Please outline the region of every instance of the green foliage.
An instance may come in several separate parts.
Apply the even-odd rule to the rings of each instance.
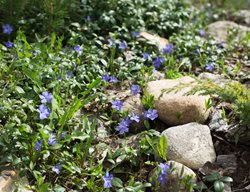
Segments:
[[[207,94],[216,96],[222,101],[230,102],[232,104],[232,108],[234,113],[239,119],[242,125],[246,126],[248,127],[250,123],[250,90],[248,89],[243,85],[237,82],[231,83],[227,83],[222,87],[210,81],[204,81],[206,82],[202,82],[194,88],[194,92],[198,91],[202,91],[203,93],[201,94]]]

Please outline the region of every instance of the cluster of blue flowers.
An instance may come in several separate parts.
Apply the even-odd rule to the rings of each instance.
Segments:
[[[13,26],[9,24],[4,24],[2,27],[3,33],[9,35],[11,34],[13,30]],[[14,47],[14,43],[10,41],[7,41],[5,44],[5,45],[7,48],[11,48]]]
[[[51,111],[46,105],[42,104],[41,104],[37,110],[39,113],[39,117],[41,120],[49,118]],[[40,98],[42,103],[51,103],[52,99],[52,97],[53,97],[51,93],[47,92],[43,92],[42,95],[39,95]]]
[[[161,185],[164,185],[166,183],[167,175],[168,174],[170,173],[170,165],[161,163],[159,163],[158,167],[160,170],[160,172],[158,176],[158,179]]]
[[[124,41],[120,41],[118,44],[118,48],[121,50],[125,50],[127,47],[126,43]],[[116,47],[116,43],[117,44],[115,40],[111,39],[108,39],[108,46],[111,47]]]
[[[103,76],[102,74],[102,80],[106,81],[104,82],[108,82],[117,83],[118,81],[118,79],[114,76],[109,76],[108,74],[104,74]]]

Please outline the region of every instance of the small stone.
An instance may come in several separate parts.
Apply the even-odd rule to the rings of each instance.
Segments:
[[[222,118],[222,110],[217,110],[212,116],[212,117],[209,123],[209,127],[211,131],[218,131],[225,132],[227,131],[229,127],[226,120]]]
[[[168,159],[176,161],[181,163],[195,170],[201,168],[207,161],[214,162],[216,158],[216,156],[214,148],[210,131],[208,126],[195,123],[190,123],[183,125],[179,126],[171,127],[162,132],[162,135],[165,135],[168,140],[168,154]]]
[[[149,94],[154,96],[154,100],[155,108],[158,111],[159,119],[166,123],[166,124],[171,126],[175,125],[179,125],[183,124],[198,121],[196,122],[204,123],[207,119],[210,113],[210,109],[206,110],[205,105],[206,101],[211,97],[207,96],[203,96],[198,94],[199,93],[187,95],[192,89],[196,82],[193,78],[187,76],[178,79],[172,80],[163,80],[153,81],[149,82],[147,90]]]
[[[250,28],[249,28],[245,26],[239,25],[233,22],[229,21],[217,21],[215,22],[210,24],[207,28],[207,33],[215,38],[218,42],[219,43],[223,42],[222,41],[226,42],[227,40],[228,32],[230,29],[234,29],[238,30],[238,32],[235,36],[234,34],[234,39],[235,41],[239,41],[244,38],[245,38],[246,34],[250,32]],[[250,41],[249,44],[250,46]]]
[[[216,163],[218,165],[223,168],[223,175],[230,176],[234,176],[232,175],[236,172],[237,168],[237,158],[234,154],[231,154],[227,155],[221,155],[217,156]]]

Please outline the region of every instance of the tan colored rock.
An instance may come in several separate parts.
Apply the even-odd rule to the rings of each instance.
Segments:
[[[0,192],[13,192],[18,188],[19,191],[28,192],[33,192],[27,188],[29,188],[29,184],[27,178],[25,177],[20,178],[18,175],[18,172],[11,170],[5,170],[1,172],[0,179]]]
[[[123,103],[122,111],[124,112],[127,111],[132,112],[140,116],[140,122],[136,123],[138,122],[132,121],[132,122],[130,126],[129,131],[133,133],[137,133],[143,130],[144,130],[145,126],[144,126],[142,113],[144,109],[141,99],[139,94],[135,95],[132,95],[126,99]]]
[[[160,37],[157,35],[153,35],[147,32],[142,32],[141,31],[140,36],[156,44],[159,48],[159,49],[163,49],[168,44],[168,40],[164,38]]]
[[[215,38],[219,42],[226,41],[227,39],[228,31],[231,29],[237,29],[238,31],[237,35],[233,38],[237,41],[238,41],[244,38],[245,38],[246,34],[249,33],[250,33],[250,28],[249,28],[245,26],[239,25],[233,22],[229,21],[216,21],[218,22],[211,23],[207,28],[207,33]],[[250,46],[250,41],[249,44]]]
[[[162,132],[162,135],[165,135],[168,140],[168,149],[166,149],[168,153],[168,159],[176,161],[183,164],[192,169],[196,170],[200,168],[207,162],[214,162],[216,158],[216,154],[214,148],[212,139],[209,127],[205,125],[203,125],[196,123],[191,123],[183,125],[169,128]]]
[[[163,80],[153,81],[148,83],[148,93],[154,96],[154,100],[155,108],[157,109],[160,120],[164,122],[169,125],[178,125],[185,124],[191,122],[198,121],[196,122],[204,123],[207,119],[209,115],[210,110],[206,110],[205,106],[205,102],[211,97],[207,96],[202,96],[197,93],[193,95],[187,95],[192,89],[196,82],[193,78],[187,76],[178,79],[172,80]]]
[[[158,188],[157,191],[162,192],[170,192],[175,191],[182,192],[186,192],[185,186],[182,184],[181,186],[181,181],[189,176],[191,177],[191,181],[194,182],[198,181],[197,180],[196,174],[191,169],[184,165],[175,161],[167,161],[166,165],[167,164],[169,164],[172,170],[169,174],[166,175],[165,182],[164,184],[159,186],[159,190]],[[150,173],[149,177],[151,177],[151,183],[155,186],[157,182],[155,181],[158,180],[158,173],[156,168]],[[183,170],[183,174],[181,174],[182,168]]]

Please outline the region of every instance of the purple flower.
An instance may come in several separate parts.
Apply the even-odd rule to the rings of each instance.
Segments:
[[[40,152],[43,145],[43,140],[42,139],[39,141],[34,143],[34,149],[38,152]]]
[[[135,84],[134,83],[131,87],[131,93],[134,95],[138,94],[140,91],[140,86]]]
[[[53,145],[57,143],[56,140],[56,135],[54,133],[50,134],[52,135],[48,140],[48,144],[51,145]]]
[[[154,66],[156,69],[159,68],[164,61],[165,59],[162,57],[156,57],[153,62],[154,64]]]
[[[107,171],[106,173],[103,177],[104,183],[104,188],[111,188],[112,186],[113,175],[108,173]]]
[[[42,92],[42,95],[39,95],[40,98],[42,103],[51,103],[53,97],[52,94],[46,91],[47,92]]]
[[[129,117],[126,117],[126,119],[121,119],[123,120],[119,123],[117,127],[117,132],[118,130],[120,135],[125,133],[126,132],[130,131],[129,130],[128,126],[129,127],[131,123],[131,119],[130,121]]]
[[[140,36],[140,32],[136,32],[134,31],[130,34],[132,34],[132,37],[139,37]]]
[[[110,80],[109,81],[114,83],[118,82],[118,79],[114,76],[110,76]]]
[[[91,22],[93,18],[91,17],[93,16],[87,16],[86,19],[88,22]]]
[[[67,70],[66,73],[66,77],[67,81],[69,78],[73,78],[74,76],[73,72],[71,70]]]
[[[61,139],[65,139],[66,133],[64,130],[61,135]]]
[[[164,183],[165,183],[167,174],[171,173],[170,172],[170,165],[161,163],[157,166],[160,168],[160,172],[158,176],[158,179],[162,186]]]
[[[147,53],[143,53],[143,58],[144,60],[148,60],[149,56],[149,54]]]
[[[110,47],[114,47],[116,44],[114,40],[112,39],[108,39],[108,46]]]
[[[119,45],[119,47],[118,48],[122,50],[124,50],[128,47],[127,46],[124,42],[120,42]]]
[[[10,35],[13,30],[13,26],[10,25],[10,24],[6,24],[2,26],[3,32],[4,33]]]
[[[166,54],[171,55],[173,51],[174,46],[172,45],[174,44],[167,44],[165,48],[162,49],[163,53]]]
[[[117,109],[119,111],[120,111],[123,105],[123,104],[120,100],[116,99],[117,100],[114,100],[110,103],[112,103],[112,108]]]
[[[62,168],[60,163],[57,163],[52,169],[52,171],[56,173],[57,174],[59,174]]]
[[[74,45],[74,50],[79,54],[81,51],[81,46],[80,45],[76,45],[75,47]]]
[[[130,120],[135,121],[138,123],[140,120],[140,119],[139,115],[136,114],[132,112],[131,114],[130,112],[129,118],[130,116]]]
[[[153,109],[148,109],[148,111],[145,111],[143,114],[145,119],[148,119],[153,120],[157,118],[158,117],[158,113],[157,110]]]
[[[5,46],[8,48],[12,48],[14,45],[14,43],[10,41],[9,41],[5,43]]]
[[[108,74],[103,74],[102,76],[102,80],[105,80],[103,81],[108,82],[110,77],[109,76]]]
[[[211,63],[207,63],[205,66],[205,70],[210,71],[210,72],[214,70],[214,63],[210,62]]]
[[[206,36],[206,34],[204,30],[202,29],[200,29],[199,32],[200,36],[202,37]]]
[[[39,112],[39,116],[41,120],[48,118],[51,112],[50,109],[43,104],[42,104],[38,107],[40,108],[36,110]]]

